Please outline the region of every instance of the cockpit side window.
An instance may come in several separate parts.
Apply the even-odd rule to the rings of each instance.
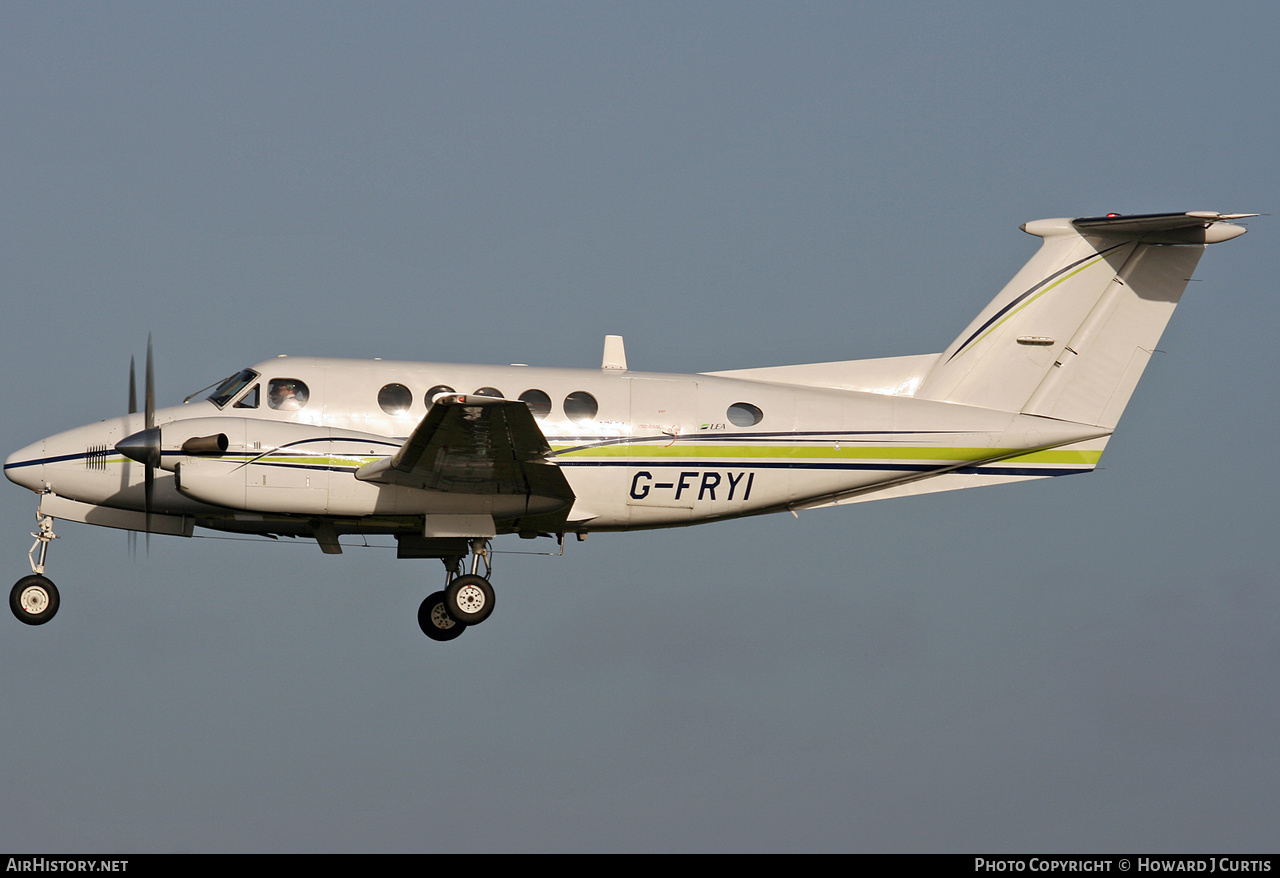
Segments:
[[[268,404],[273,409],[284,411],[292,411],[301,409],[305,406],[309,398],[309,391],[305,383],[295,378],[272,378],[268,385]]]
[[[258,408],[260,403],[260,385],[256,384],[235,403],[234,408]]]
[[[218,387],[206,398],[220,408],[224,406],[242,390],[245,386],[258,377],[258,373],[249,369],[244,369],[221,382]]]

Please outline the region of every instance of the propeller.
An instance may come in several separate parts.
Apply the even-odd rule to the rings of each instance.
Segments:
[[[144,396],[144,429],[124,438],[114,448],[124,456],[144,465],[144,507],[146,518],[147,547],[149,551],[154,492],[155,470],[161,463],[161,431],[155,424],[154,368],[151,337],[149,333],[146,354]],[[129,397],[130,414],[137,412],[135,365],[131,357]]]
[[[131,355],[129,374],[128,414],[132,414],[137,412],[136,382],[136,375],[135,358]],[[128,530],[128,541],[129,553],[131,558],[136,558],[136,531]]]
[[[136,388],[135,367],[135,358],[131,355],[129,377],[129,404],[128,413],[132,414],[137,412]]]

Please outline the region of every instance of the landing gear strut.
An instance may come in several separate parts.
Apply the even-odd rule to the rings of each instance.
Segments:
[[[455,639],[469,626],[479,624],[489,617],[495,605],[495,593],[488,579],[491,574],[491,550],[488,539],[475,539],[470,542],[471,556],[470,574],[462,574],[461,556],[443,559],[447,570],[447,585],[444,591],[434,593],[426,598],[419,609],[419,625],[423,632],[432,640],[443,641]]]
[[[43,575],[48,544],[57,537],[53,530],[53,518],[37,511],[38,531],[31,534],[36,540],[28,554],[33,575],[23,577],[12,588],[10,594],[10,609],[18,620],[29,625],[41,625],[51,620],[58,611],[60,604],[60,595],[54,583]],[[35,560],[38,549],[39,561]]]

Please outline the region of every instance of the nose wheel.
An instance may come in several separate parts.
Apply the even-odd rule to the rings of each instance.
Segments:
[[[10,609],[18,620],[29,625],[41,625],[51,620],[58,610],[60,603],[59,592],[52,581],[41,575],[32,575],[20,579],[12,588],[10,594]]]
[[[28,554],[32,572],[15,583],[10,593],[10,609],[18,620],[29,625],[41,625],[51,620],[58,611],[60,604],[60,595],[54,583],[43,575],[48,545],[56,536],[53,531],[53,518],[37,511],[38,532],[32,532],[35,542]]]

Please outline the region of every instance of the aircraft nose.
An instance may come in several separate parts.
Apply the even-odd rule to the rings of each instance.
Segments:
[[[45,442],[41,440],[10,455],[6,460],[4,466],[5,476],[12,482],[35,492],[42,492],[46,487],[44,470]]]

